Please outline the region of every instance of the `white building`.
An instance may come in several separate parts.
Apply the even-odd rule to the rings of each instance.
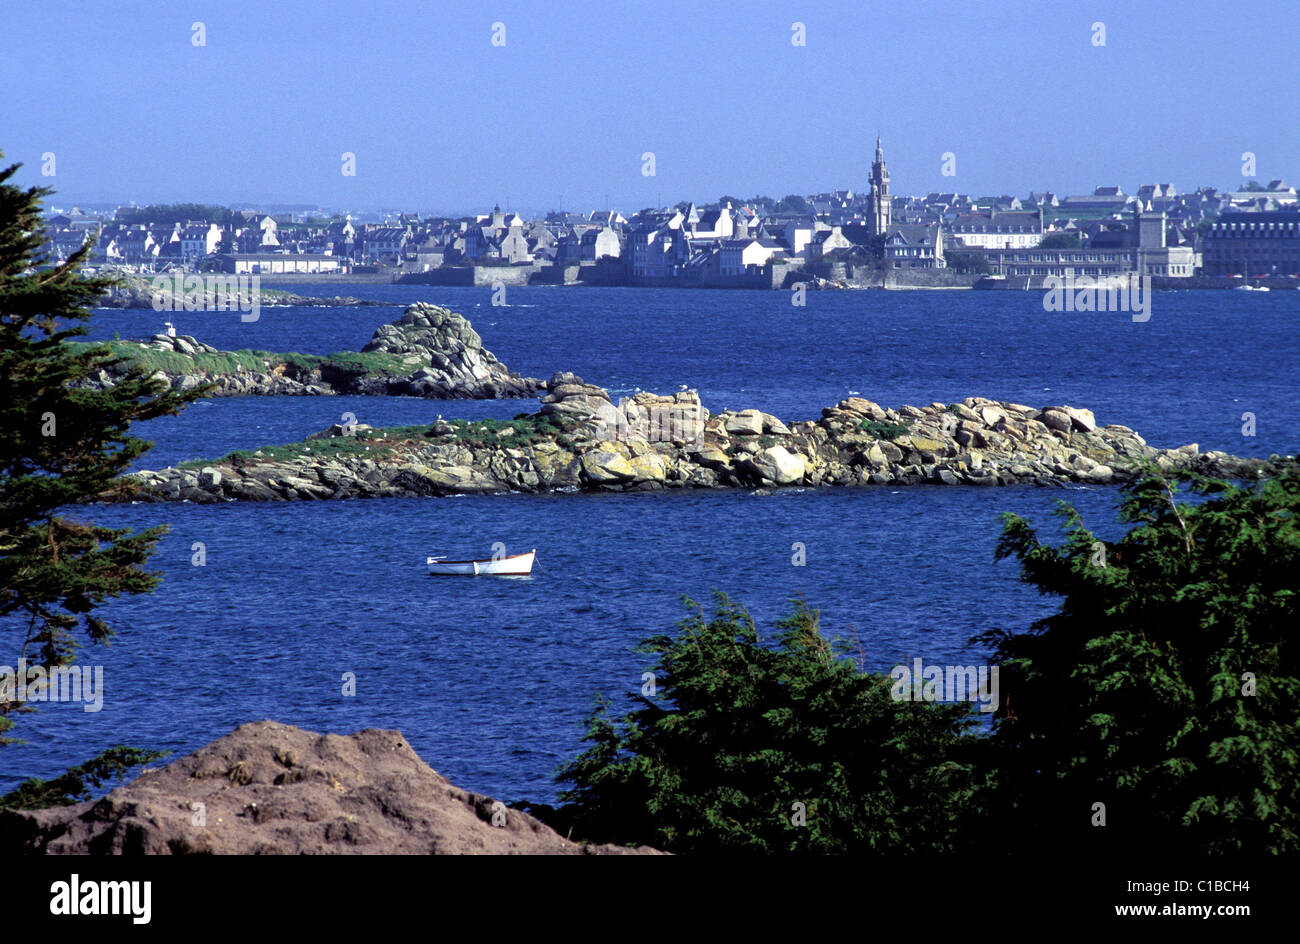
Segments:
[[[721,243],[719,254],[719,271],[721,275],[728,276],[744,275],[751,267],[762,267],[775,255],[783,250],[784,246],[777,241],[769,238],[750,238],[748,239],[726,240]]]
[[[1042,210],[1037,213],[1011,212],[999,212],[994,209],[988,214],[978,213],[960,214],[951,222],[950,233],[954,240],[969,248],[988,249],[996,248],[1017,249],[1037,247],[1042,242],[1043,232]]]
[[[341,271],[342,261],[338,256],[314,254],[262,253],[240,253],[223,257],[223,270],[228,273],[261,275],[293,273],[325,273]]]

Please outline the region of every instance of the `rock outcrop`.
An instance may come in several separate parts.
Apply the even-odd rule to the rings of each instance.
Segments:
[[[1170,450],[1154,448],[1128,426],[1099,424],[1090,411],[1060,404],[1036,408],[973,396],[960,403],[890,409],[854,396],[822,411],[821,419],[789,423],[757,410],[727,411],[711,416],[692,391],[663,397],[643,392],[614,404],[604,390],[564,372],[547,381],[540,412],[519,425],[436,421],[422,436],[386,438],[385,431],[335,428],[318,435],[328,438],[352,434],[355,440],[335,449],[316,441],[277,449],[274,457],[255,453],[195,467],[136,473],[128,477],[138,500],[288,500],[522,491],[643,491],[669,488],[960,485],[964,486],[1106,484],[1127,481],[1147,466],[1237,479],[1269,474],[1286,459],[1250,460],[1215,452],[1200,454],[1195,443]],[[98,497],[111,501],[127,497],[116,493]]]
[[[431,304],[415,303],[393,324],[381,326],[360,354],[314,356],[246,351],[223,351],[187,335],[156,334],[146,342],[117,345],[124,358],[156,362],[161,354],[165,365],[154,373],[176,390],[186,391],[204,384],[212,384],[211,396],[287,396],[372,395],[409,396],[437,399],[492,399],[536,396],[545,386],[541,380],[516,375],[483,347],[481,339],[463,316]],[[85,386],[112,388],[125,365],[116,372],[103,370]],[[366,358],[371,352],[384,356]]]
[[[587,383],[571,372],[556,372],[547,383],[546,392],[539,398],[542,405],[540,412],[545,415],[558,415],[581,419],[601,415],[613,408],[607,392],[603,388]]]
[[[457,788],[423,762],[398,731],[368,730],[346,736],[315,733],[266,720],[241,726],[230,734],[165,767],[147,772],[102,798],[72,806],[0,813],[0,851],[7,853],[96,854],[658,854],[652,849],[575,843],[564,838],[532,816],[487,797]]]
[[[541,381],[531,378],[523,378],[507,369],[492,353],[484,348],[480,336],[463,316],[445,308],[421,302],[408,307],[398,321],[378,328],[370,341],[362,348],[362,354],[375,351],[418,360],[424,365],[407,379],[411,395],[443,399],[488,399],[535,396],[542,387]]]

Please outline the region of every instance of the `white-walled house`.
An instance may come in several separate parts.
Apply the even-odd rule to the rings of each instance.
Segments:
[[[581,238],[581,256],[584,261],[598,261],[604,258],[620,258],[622,251],[621,242],[617,232],[612,228],[604,226],[586,231]]]
[[[815,226],[812,221],[792,221],[786,223],[782,231],[785,242],[793,255],[800,255],[811,241],[815,231]]]
[[[785,247],[779,242],[770,238],[747,238],[749,239],[726,240],[722,242],[719,252],[719,273],[724,276],[734,276],[743,275],[753,267],[762,267],[775,255],[783,251]]]
[[[715,210],[707,210],[702,213],[696,211],[693,204],[691,208],[695,216],[691,225],[691,236],[707,239],[711,238],[728,239],[734,235],[734,227],[733,210],[731,205],[728,201],[725,205]]]
[[[110,241],[105,250],[105,255],[108,260],[126,265],[151,265],[157,257],[159,247],[152,233],[144,225],[121,229]]]
[[[182,226],[179,223],[173,233],[171,242],[179,242],[181,259],[187,264],[191,264],[202,257],[216,252],[220,245],[223,235],[222,228],[216,223],[208,224],[193,224]]]
[[[960,214],[951,223],[950,232],[954,240],[969,248],[1006,248],[1015,249],[1036,247],[1041,243],[1043,236],[1042,213],[1012,212],[999,212],[995,211],[987,214],[979,213]]]
[[[258,228],[261,234],[260,241],[260,245],[264,247],[277,247],[280,245],[278,237],[278,225],[272,216],[266,215],[261,218],[258,223]]]

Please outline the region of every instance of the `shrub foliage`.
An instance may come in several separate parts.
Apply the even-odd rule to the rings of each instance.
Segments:
[[[1300,475],[1293,460],[1274,478],[1242,485],[1193,477],[1170,480],[1154,470],[1125,487],[1119,516],[1129,529],[1117,542],[1099,541],[1072,506],[1061,502],[1067,537],[1060,547],[1042,544],[1027,521],[1007,513],[997,555],[1019,559],[1023,580],[1063,600],[1058,612],[1021,632],[992,631],[980,637],[1000,672],[1000,704],[991,731],[974,727],[968,704],[894,702],[887,677],[863,673],[821,637],[817,613],[799,603],[774,642],[764,642],[743,608],[720,596],[714,618],[688,617],[676,637],[652,637],[640,650],[654,655],[655,694],[633,695],[634,709],[615,719],[603,701],[588,721],[588,749],[560,771],[566,807],[540,814],[585,839],[650,845],[676,852],[838,852],[955,851],[1042,854],[1129,853],[1144,849],[1193,853],[1300,852],[1300,673],[1296,665],[1297,589],[1300,584]]]

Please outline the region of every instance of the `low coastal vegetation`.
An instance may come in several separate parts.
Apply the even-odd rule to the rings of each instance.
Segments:
[[[265,446],[252,450],[233,450],[215,462],[238,468],[252,462],[303,460],[325,461],[342,457],[365,457],[375,459],[394,454],[400,447],[433,438],[442,438],[470,448],[531,446],[544,441],[566,442],[564,423],[551,415],[522,414],[509,421],[490,419],[472,421],[461,419],[439,420],[432,424],[383,427],[359,426],[349,431],[339,424],[326,434],[297,443]],[[213,464],[213,460],[202,459],[179,463],[177,469],[198,470]]]
[[[253,450],[233,450],[217,462],[236,468],[258,460],[283,461],[306,459],[326,460],[349,456],[356,457],[369,456],[376,459],[388,452],[394,440],[385,437],[389,430],[360,431],[354,436],[340,436],[326,439],[274,446],[266,446]],[[197,470],[213,464],[206,459],[181,463],[178,468],[185,470]],[[399,441],[406,441],[423,433],[403,428]]]
[[[335,372],[341,374],[388,376],[409,373],[420,364],[418,360],[382,352],[341,352],[325,355],[312,355],[293,352],[279,353],[247,349],[232,351],[217,351],[197,350],[191,354],[173,349],[158,349],[145,343],[126,340],[102,341],[114,359],[125,365],[135,366],[147,374],[159,372],[169,375],[214,375],[258,372],[287,374],[290,378],[314,372]],[[93,342],[68,342],[76,348],[91,347]]]
[[[908,432],[909,427],[908,423],[894,423],[880,422],[869,418],[863,420],[859,425],[859,430],[876,440],[893,441],[898,437]]]
[[[955,822],[967,811],[976,776],[973,763],[960,757],[971,739],[962,737],[969,722],[964,706],[901,702],[891,698],[888,677],[862,672],[850,658],[839,656],[821,633],[818,613],[800,601],[772,639],[763,639],[748,612],[721,594],[711,619],[700,610],[683,622],[676,637],[660,636],[647,640],[639,651],[657,656],[649,671],[654,687],[633,698],[638,707],[616,719],[603,701],[590,720],[586,738],[593,746],[563,769],[565,807],[532,810],[556,829],[576,836],[602,835],[630,845],[643,836],[656,848],[679,853],[752,853],[943,852],[955,849]]]
[[[572,444],[565,435],[567,426],[561,419],[553,415],[539,414],[518,414],[514,419],[507,421],[489,419],[476,421],[470,421],[458,419],[448,421],[455,429],[454,437],[457,442],[470,448],[482,448],[495,445],[511,447],[533,446],[543,442],[553,441],[562,444]],[[430,435],[437,435],[436,429]]]

